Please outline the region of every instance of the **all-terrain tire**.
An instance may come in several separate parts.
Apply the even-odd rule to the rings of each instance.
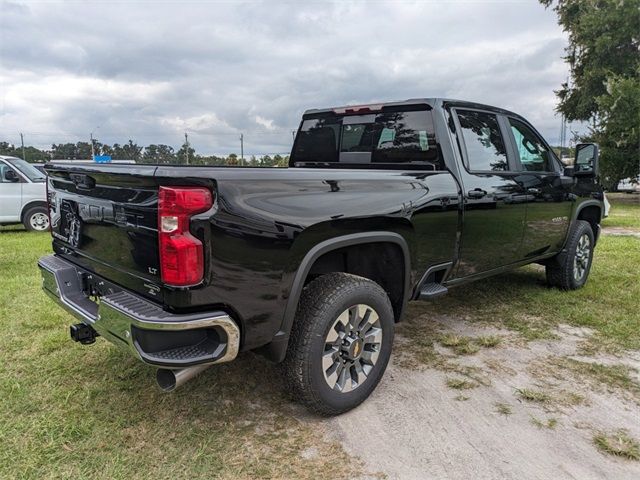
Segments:
[[[588,278],[593,258],[594,246],[594,235],[591,226],[588,222],[581,220],[577,220],[571,229],[565,250],[549,261],[546,265],[546,277],[548,285],[565,290],[573,290],[581,288],[586,282]]]
[[[25,212],[23,219],[23,224],[28,231],[49,231],[49,218],[47,208],[43,206],[34,206]]]
[[[394,332],[394,316],[392,307],[386,292],[376,283],[366,278],[344,273],[330,273],[317,278],[304,288],[298,307],[285,359],[282,366],[286,386],[293,398],[315,412],[324,415],[337,415],[356,407],[366,399],[376,387],[383,375],[390,357]],[[380,338],[378,343],[365,343],[364,337],[372,339],[373,326],[365,325],[375,320],[376,341]],[[333,387],[329,386],[332,378],[338,378]],[[335,343],[327,343],[329,338],[336,338]],[[324,361],[333,362],[327,369]],[[360,348],[352,342],[362,341]],[[346,328],[342,325],[347,318]],[[364,370],[368,372],[365,379]]]

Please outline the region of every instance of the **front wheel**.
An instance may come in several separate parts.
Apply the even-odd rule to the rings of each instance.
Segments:
[[[25,214],[23,218],[23,224],[27,230],[32,231],[47,231],[49,228],[49,219],[48,212],[46,208],[47,207],[37,206],[29,209]]]
[[[283,369],[286,383],[294,398],[315,412],[326,415],[336,415],[352,409],[364,401],[376,387],[383,375],[390,357],[394,332],[394,315],[388,296],[378,284],[368,279],[345,273],[331,273],[320,277],[312,282],[304,289],[297,312]]]
[[[594,235],[591,226],[588,222],[582,220],[578,220],[570,232],[565,251],[552,259],[546,266],[546,274],[547,282],[550,286],[554,286],[564,290],[572,290],[580,288],[586,283],[592,263],[594,248]]]

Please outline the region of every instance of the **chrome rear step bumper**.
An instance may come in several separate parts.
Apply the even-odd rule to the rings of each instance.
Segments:
[[[90,326],[103,337],[119,347],[133,354],[147,364],[165,368],[180,369],[191,366],[226,362],[234,359],[238,354],[240,339],[240,331],[233,319],[224,312],[217,311],[189,314],[172,314],[152,303],[55,255],[41,257],[38,263],[42,274],[43,288],[55,301],[85,324]],[[82,289],[87,279],[100,284],[108,293],[93,301]]]

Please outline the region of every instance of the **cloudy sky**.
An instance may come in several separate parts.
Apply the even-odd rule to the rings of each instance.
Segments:
[[[25,143],[45,147],[54,142],[88,140],[91,131],[103,143],[125,142],[130,137],[141,145],[164,143],[179,147],[186,131],[197,152],[225,154],[239,151],[239,133],[245,135],[245,154],[289,152],[293,130],[297,127],[301,113],[308,108],[420,97],[450,97],[487,103],[511,109],[526,116],[553,144],[558,141],[561,120],[553,113],[556,101],[553,91],[567,78],[567,68],[561,59],[567,38],[558,26],[554,12],[543,8],[536,0],[506,1],[309,1],[139,1],[0,2],[0,139],[19,144],[19,132],[25,132]]]

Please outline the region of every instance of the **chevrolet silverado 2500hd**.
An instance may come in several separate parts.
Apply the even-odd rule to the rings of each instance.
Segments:
[[[212,364],[233,360],[242,351],[254,351],[280,363],[293,396],[317,412],[336,415],[362,403],[381,380],[391,353],[395,323],[401,321],[408,301],[435,299],[454,287],[530,263],[544,264],[549,285],[565,290],[579,289],[587,281],[603,213],[603,192],[598,182],[598,147],[594,144],[578,145],[574,165],[565,169],[543,137],[523,117],[496,107],[445,99],[419,99],[400,102],[305,111],[293,147],[288,168],[249,168],[153,165],[48,165],[48,198],[54,254],[40,259],[44,290],[81,321],[70,328],[73,340],[91,344],[99,335],[158,369],[159,385],[169,391]]]

